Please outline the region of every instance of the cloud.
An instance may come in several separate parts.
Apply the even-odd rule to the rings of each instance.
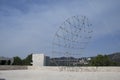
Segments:
[[[54,0],[54,1],[49,3],[49,0],[45,1],[41,1],[37,0],[28,2],[27,0],[21,0],[17,2],[13,0],[14,1],[2,2],[1,1],[0,12],[0,45],[1,43],[0,48],[3,50],[0,50],[0,55],[8,56],[12,56],[17,55],[24,57],[23,56],[29,54],[27,53],[37,52],[35,53],[43,52],[47,54],[47,55],[51,55],[48,53],[51,53],[51,44],[55,33],[60,25],[68,18],[72,16],[80,14],[81,15],[86,15],[89,19],[90,21],[93,25],[94,32],[93,34],[94,40],[97,40],[101,38],[112,34],[113,35],[119,34],[120,28],[119,29],[120,22],[119,24],[120,19],[119,10],[119,1],[115,1],[111,0],[109,1],[105,0],[107,1],[100,0],[102,1],[96,0],[90,0],[92,1],[86,0],[77,0],[65,1],[63,0],[58,2]]]

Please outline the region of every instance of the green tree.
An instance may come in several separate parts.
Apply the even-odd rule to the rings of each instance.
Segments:
[[[22,59],[20,57],[16,56],[15,58],[14,56],[14,60],[13,65],[22,65]]]
[[[90,61],[90,65],[93,66],[111,66],[113,63],[109,58],[107,55],[102,56],[104,55],[99,55],[97,56]]]
[[[32,59],[32,54],[28,55],[24,60],[23,58],[23,65],[31,65]]]

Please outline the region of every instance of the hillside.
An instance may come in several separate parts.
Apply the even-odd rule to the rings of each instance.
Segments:
[[[120,52],[116,52],[118,53],[113,53],[108,55],[111,60],[115,62],[119,62],[120,64]]]

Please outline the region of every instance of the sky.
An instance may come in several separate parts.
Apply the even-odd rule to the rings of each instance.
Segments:
[[[94,56],[100,54],[109,54],[115,52],[120,52],[120,0],[0,0],[0,56],[11,57],[15,56],[19,56],[23,58],[32,53],[43,53],[46,55],[50,56],[51,54],[51,48],[53,39],[56,32],[61,24],[68,18],[72,16],[78,15],[82,15],[87,16],[89,20],[93,27],[93,33],[92,38],[90,42],[82,54],[82,56]]]

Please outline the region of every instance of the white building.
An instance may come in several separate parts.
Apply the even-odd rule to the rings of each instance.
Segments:
[[[49,57],[48,57],[43,54],[32,54],[32,65],[35,66],[48,66],[49,64]]]

